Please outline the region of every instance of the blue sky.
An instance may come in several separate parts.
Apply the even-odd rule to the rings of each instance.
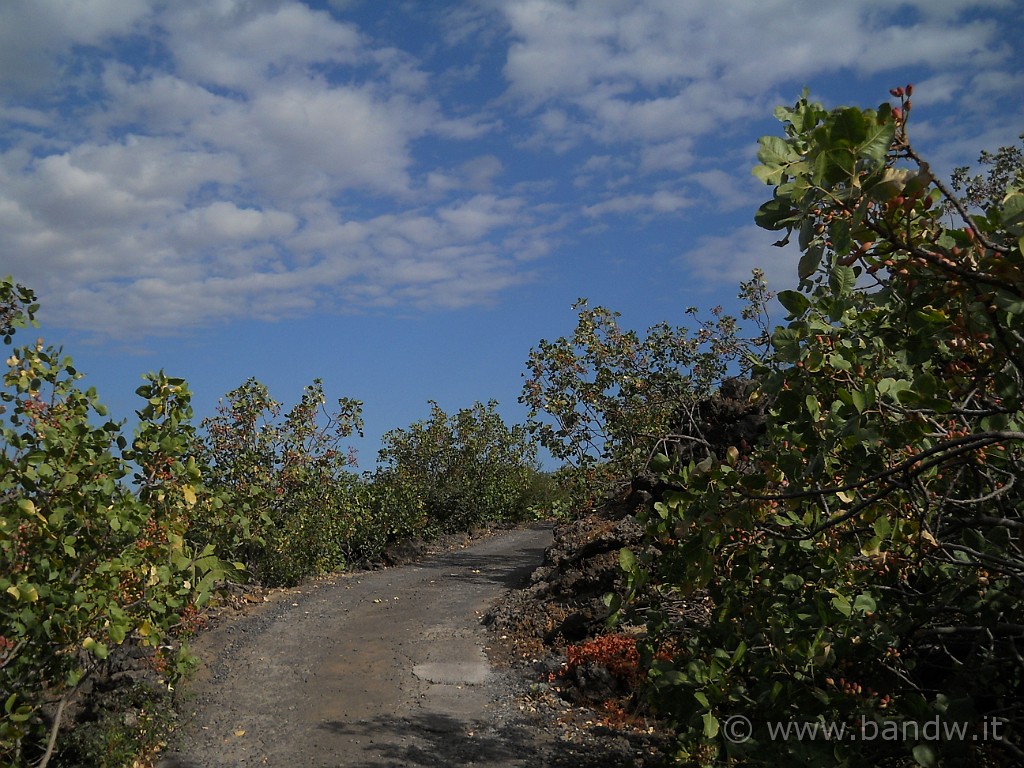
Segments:
[[[329,397],[357,397],[365,402],[366,439],[355,441],[362,469],[372,468],[381,433],[427,416],[429,398],[450,412],[494,397],[510,422],[526,415],[516,402],[529,349],[540,339],[571,333],[578,296],[622,312],[624,324],[641,329],[661,320],[682,324],[686,306],[733,305],[739,281],[761,265],[775,290],[792,287],[796,255],[753,226],[753,212],[770,192],[750,175],[758,136],[778,131],[771,109],[795,101],[804,86],[827,105],[878,105],[895,85],[915,83],[911,138],[940,172],[974,161],[980,150],[1011,144],[1024,129],[1024,18],[1018,0],[578,0],[465,0],[458,2],[243,0],[5,0],[0,5],[0,270],[38,291],[46,341],[63,345],[116,416],[131,417],[142,373],[162,368],[191,382],[198,417],[211,414],[219,397],[253,375],[289,406],[314,377],[323,377]]]

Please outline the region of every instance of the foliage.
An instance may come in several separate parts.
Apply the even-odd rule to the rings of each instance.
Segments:
[[[119,714],[111,711],[61,741],[61,754],[55,752],[64,715],[84,682],[101,677],[111,655],[126,643],[150,648],[152,664],[169,684],[188,671],[189,658],[181,640],[203,621],[199,611],[218,583],[248,570],[268,584],[288,584],[379,555],[389,543],[429,530],[461,530],[491,519],[522,519],[540,510],[551,491],[550,478],[537,471],[534,447],[523,427],[507,427],[489,402],[447,417],[435,404],[431,420],[389,433],[382,456],[388,464],[371,479],[349,471],[356,458],[340,442],[362,427],[360,402],[342,397],[329,413],[320,379],[307,386],[299,403],[284,415],[263,384],[251,379],[229,394],[216,415],[195,429],[187,382],[158,372],[144,376],[137,429],[129,441],[120,422],[110,420],[94,389],[83,390],[71,359],[42,342],[11,350],[0,400],[0,624],[0,763],[48,765],[54,757],[79,764],[113,764],[159,737],[161,726],[143,706],[136,715],[142,728],[118,728]],[[0,281],[0,331],[8,344],[16,330],[34,324],[35,296],[8,278]]]
[[[569,644],[566,648],[566,660],[557,674],[551,673],[550,680],[571,676],[579,669],[593,665],[597,665],[606,669],[609,675],[624,689],[631,690],[637,686],[641,674],[640,657],[637,647],[637,639],[634,635],[618,634],[607,634],[586,641],[578,645]]]
[[[207,482],[221,494],[204,513],[193,517],[191,528],[193,536],[212,543],[222,556],[241,561],[266,584],[294,584],[306,577],[336,570],[358,555],[350,541],[366,522],[369,500],[360,480],[348,470],[356,458],[340,446],[343,440],[362,428],[361,402],[340,397],[336,412],[326,412],[322,381],[317,379],[306,388],[300,401],[282,419],[280,404],[271,398],[266,386],[252,378],[231,392],[219,406],[217,416],[204,420],[203,461],[209,465]]]
[[[379,458],[381,465],[373,484],[396,505],[392,512],[397,532],[401,534],[422,528],[432,531],[449,532],[465,530],[485,522],[524,519],[539,501],[528,492],[537,475],[536,448],[524,426],[507,426],[496,410],[497,402],[477,403],[450,416],[431,400],[431,414],[428,419],[416,422],[405,429],[396,429],[384,434]]]
[[[9,345],[16,330],[22,328],[38,326],[33,317],[39,306],[35,302],[35,294],[28,288],[16,283],[8,276],[0,279],[0,332],[3,336],[3,344]]]
[[[983,151],[979,157],[978,164],[990,166],[986,175],[978,174],[972,176],[969,166],[955,169],[951,178],[951,186],[954,191],[963,193],[962,202],[970,208],[983,209],[998,207],[1012,187],[1018,190],[1024,188],[1024,152],[1020,146],[1004,146],[994,153]],[[948,212],[955,212],[955,206],[950,204],[946,206]],[[1024,141],[1024,133],[1018,137]]]
[[[574,518],[570,495],[563,480],[564,473],[561,469],[554,471],[538,471],[531,473],[527,485],[524,490],[524,501],[526,505],[526,517],[539,521],[567,522]]]
[[[61,742],[53,761],[55,765],[70,768],[120,768],[139,764],[138,756],[151,754],[163,747],[175,723],[172,693],[165,689],[159,690],[140,682],[105,693],[102,700],[96,702],[96,710],[80,720]]]
[[[0,695],[4,706],[0,721],[0,757],[15,765],[28,754],[41,754],[42,766],[50,759],[65,707],[78,686],[100,668],[112,648],[131,640],[155,648],[178,627],[181,613],[203,602],[213,581],[227,577],[227,568],[207,550],[194,550],[184,537],[185,522],[194,494],[195,467],[177,454],[188,441],[189,393],[183,382],[153,373],[139,392],[148,400],[131,450],[118,423],[109,420],[93,389],[82,391],[75,383],[81,378],[70,358],[40,342],[11,350],[1,393],[3,450],[0,454]],[[32,323],[32,292],[7,280],[0,282],[7,333]],[[138,495],[125,484],[133,460],[141,469]]]
[[[529,373],[519,400],[529,406],[529,426],[543,447],[578,470],[569,479],[580,502],[600,495],[617,482],[643,470],[665,440],[676,436],[690,409],[707,397],[736,364],[746,365],[749,348],[739,336],[737,320],[715,307],[712,320],[701,322],[694,335],[685,327],[660,323],[648,329],[644,336],[619,326],[618,314],[603,307],[590,308],[583,298],[573,306],[578,312],[578,324],[572,336],[542,341],[531,351],[528,362]],[[760,320],[768,294],[759,271],[744,287],[741,296],[747,300],[743,319]],[[687,313],[695,317],[697,310],[690,308]]]
[[[1024,198],[1018,158],[1014,173],[992,182],[1002,196],[980,195],[985,210],[972,215],[915,151],[906,135],[911,88],[893,90],[899,105],[827,110],[803,97],[794,107],[776,110],[786,134],[762,138],[756,175],[775,189],[756,215],[760,226],[798,236],[800,288],[778,296],[789,312],[788,325],[774,329],[771,355],[756,372],[771,405],[768,432],[750,455],[736,450],[673,468],[664,456],[659,463],[667,488],[648,513],[649,534],[661,557],[622,553],[634,589],[653,588],[669,607],[677,599],[706,589],[715,606],[708,623],[687,622],[667,608],[651,616],[652,646],[674,638],[679,652],[671,662],[652,660],[650,675],[658,704],[678,725],[681,760],[715,765],[1018,765],[1024,717],[1024,498],[1018,480],[1024,470],[1024,415],[1021,404],[1024,363]],[[767,728],[789,722],[845,726],[851,734],[908,733],[901,738],[773,738]],[[965,737],[931,740],[912,727],[934,722],[969,729]],[[741,715],[754,726],[746,741],[724,726]],[[944,223],[943,208],[955,210],[959,221]]]

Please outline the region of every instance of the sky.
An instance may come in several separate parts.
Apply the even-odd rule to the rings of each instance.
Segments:
[[[44,339],[67,352],[115,416],[132,421],[142,374],[161,369],[189,380],[198,419],[212,414],[222,395],[254,376],[288,407],[315,377],[322,378],[328,396],[363,400],[366,437],[352,440],[363,469],[372,469],[382,434],[428,416],[430,399],[449,412],[495,398],[509,423],[526,419],[519,397],[529,351],[540,341],[572,333],[577,297],[619,311],[623,325],[641,330],[659,321],[684,324],[687,306],[735,308],[739,282],[760,266],[774,291],[794,287],[797,254],[754,226],[753,214],[771,191],[751,176],[759,136],[780,132],[771,110],[796,101],[804,87],[827,106],[877,106],[894,86],[915,83],[910,138],[940,174],[975,161],[980,151],[1015,143],[1024,129],[1024,12],[1018,0],[564,0],[309,0],[3,0],[0,4],[0,270],[37,291]]]

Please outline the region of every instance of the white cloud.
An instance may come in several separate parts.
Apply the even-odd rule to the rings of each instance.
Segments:
[[[174,331],[229,319],[413,302],[419,306],[459,306],[489,299],[497,291],[531,278],[517,264],[546,250],[542,232],[521,198],[494,191],[504,165],[494,154],[478,154],[449,169],[417,169],[413,144],[427,135],[462,142],[494,130],[493,119],[477,114],[447,114],[431,91],[430,77],[406,52],[371,42],[354,25],[290,0],[215,0],[199,4],[81,2],[62,14],[59,2],[9,3],[0,8],[0,64],[11,51],[27,52],[32,66],[0,68],[12,95],[19,88],[38,93],[54,84],[60,62],[75,45],[88,44],[104,50],[80,81],[95,100],[70,113],[57,101],[18,96],[0,104],[0,117],[19,126],[0,155],[0,242],[8,269],[40,292],[49,318],[89,331],[117,336]],[[152,57],[140,59],[120,52],[118,39],[135,32],[149,36]],[[394,212],[374,214],[378,202]]]
[[[497,177],[501,175],[504,170],[502,162],[495,155],[484,155],[467,161],[460,166],[459,173],[465,186],[476,191],[487,191],[492,188]]]
[[[729,173],[721,169],[715,169],[690,173],[688,178],[701,188],[706,194],[705,200],[713,207],[723,210],[755,210],[763,201],[765,186],[747,174],[745,168],[737,172]]]
[[[6,270],[39,290],[49,315],[85,330],[116,335],[174,331],[228,319],[387,306],[454,307],[491,300],[506,288],[535,278],[524,263],[550,253],[569,230],[626,216],[680,224],[711,208],[716,213],[759,203],[745,168],[754,149],[729,143],[778,100],[815,75],[860,79],[884,69],[928,64],[915,99],[921,104],[968,104],[983,117],[986,103],[1015,99],[1022,82],[992,20],[965,20],[964,8],[1013,7],[1002,0],[915,0],[896,4],[875,0],[822,6],[809,0],[721,0],[473,0],[432,11],[441,39],[404,52],[386,38],[389,21],[360,28],[353,20],[372,5],[336,0],[318,8],[296,0],[209,0],[197,4],[146,0],[8,0],[0,5],[0,246]],[[682,259],[700,280],[736,282],[762,261],[773,278],[791,282],[790,258],[767,245],[772,237],[749,226],[727,237],[704,236]],[[1002,122],[971,126],[933,117],[914,126],[916,134],[959,150],[961,141],[1004,138],[1016,114]],[[564,199],[566,186],[581,196]]]
[[[74,45],[98,45],[110,37],[128,33],[150,13],[150,3],[145,0],[26,0],[6,0],[0,7],[0,87],[18,92],[33,88],[46,88],[54,85]]]
[[[477,239],[489,234],[492,230],[512,224],[516,219],[518,210],[522,202],[514,199],[500,199],[492,195],[477,195],[469,200],[452,207],[439,210],[439,217],[451,227],[456,236],[460,238]]]
[[[218,201],[204,207],[192,209],[179,218],[176,228],[183,241],[208,244],[218,241],[236,242],[243,243],[255,240],[264,240],[284,237],[295,230],[297,222],[295,215],[284,212],[240,208],[231,202]]]
[[[605,0],[599,3],[570,3],[563,0],[521,0],[502,4],[512,39],[505,69],[511,92],[538,114],[537,126],[558,144],[569,131],[583,132],[601,142],[632,142],[642,145],[649,158],[645,166],[682,168],[693,160],[679,140],[710,136],[735,121],[765,114],[765,96],[778,88],[833,72],[852,72],[861,76],[920,65],[953,72],[1013,61],[1013,52],[995,45],[999,28],[993,20],[964,21],[960,14],[972,8],[1007,4],[982,0],[899,3],[867,2],[823,4],[810,0],[721,1],[712,4],[691,0]]]
[[[69,154],[49,155],[32,163],[25,173],[12,181],[18,203],[28,210],[39,223],[53,228],[90,231],[98,228],[128,224],[140,217],[166,210],[166,203],[157,199],[147,199],[134,194],[125,188],[115,179],[99,171],[80,164]]]
[[[660,190],[649,194],[630,194],[618,196],[584,208],[582,213],[591,218],[599,218],[612,214],[624,215],[622,214],[638,215],[643,218],[655,214],[666,214],[675,213],[693,205],[693,200],[681,194],[668,190]]]
[[[349,65],[357,63],[366,55],[359,33],[352,25],[337,22],[326,11],[315,11],[299,3],[242,4],[236,0],[218,0],[195,4],[177,4],[160,19],[170,38],[169,43],[177,71],[184,77],[199,83],[248,92],[261,88],[268,77],[297,72],[301,74],[308,65]]]
[[[776,292],[794,287],[798,282],[796,270],[799,259],[799,251],[794,244],[781,248],[772,245],[778,239],[778,233],[768,232],[752,224],[735,230],[728,235],[701,237],[692,248],[684,252],[679,258],[679,262],[686,272],[711,285],[724,284],[736,285],[750,278],[751,271],[756,268],[763,270],[770,289]]]
[[[385,192],[402,192],[408,188],[409,140],[426,132],[434,109],[398,95],[382,101],[369,87],[319,87],[313,82],[279,88],[270,85],[247,102],[236,102],[197,121],[193,128],[194,136],[244,157],[252,183],[264,193],[277,197],[320,195],[355,187]]]

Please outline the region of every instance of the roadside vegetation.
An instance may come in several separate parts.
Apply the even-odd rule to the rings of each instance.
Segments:
[[[755,174],[773,189],[755,220],[801,250],[795,289],[779,293],[786,324],[769,328],[765,311],[772,299],[759,272],[739,289],[746,306],[736,319],[716,307],[705,321],[693,308],[688,326],[656,325],[642,335],[620,327],[616,312],[580,301],[573,335],[539,343],[529,356],[521,400],[530,410],[527,425],[506,425],[492,400],[448,414],[431,401],[427,418],[385,434],[376,471],[359,474],[344,442],[363,427],[359,400],[329,402],[316,379],[288,411],[252,378],[225,395],[215,415],[195,425],[187,382],[158,372],[144,378],[135,431],[113,419],[62,350],[40,341],[16,347],[38,308],[30,288],[0,279],[0,332],[8,349],[0,406],[0,764],[121,766],[158,744],[167,729],[165,695],[189,670],[188,638],[201,626],[203,609],[231,581],[283,585],[379,560],[391,545],[492,524],[571,516],[642,482],[648,493],[644,546],[620,552],[628,589],[608,599],[614,618],[642,618],[646,634],[574,645],[571,665],[605,657],[632,691],[630,707],[666,721],[676,735],[675,760],[683,765],[1011,766],[1024,762],[1024,499],[1018,480],[1024,470],[1024,161],[1017,147],[982,154],[983,175],[961,168],[948,184],[937,178],[909,141],[910,86],[876,109],[825,109],[806,98],[777,111],[783,135],[764,137]],[[101,707],[81,717],[82,694],[105,691],[113,668],[128,656],[144,659],[152,674],[106,695],[132,711]],[[772,738],[778,723],[844,727],[861,738]],[[718,404],[758,413],[754,432],[732,429]],[[974,728],[962,738],[928,738],[922,725]],[[553,475],[540,471],[540,446],[565,465]],[[699,615],[684,607],[699,596],[711,609]]]
[[[755,174],[773,189],[755,220],[801,250],[795,289],[779,294],[786,322],[743,346],[719,325],[704,327],[704,339],[725,357],[709,368],[700,358],[674,358],[669,376],[653,365],[645,385],[665,387],[678,410],[651,408],[650,430],[631,420],[664,394],[644,393],[637,409],[634,377],[618,378],[616,353],[591,355],[593,335],[572,347],[547,345],[553,366],[583,397],[550,396],[542,439],[561,439],[566,453],[575,455],[591,408],[598,413],[600,458],[611,470],[647,468],[644,545],[620,552],[629,587],[610,601],[617,614],[647,627],[632,663],[644,671],[632,703],[634,713],[655,713],[676,735],[675,761],[683,765],[1010,766],[1024,763],[1024,502],[1019,481],[1024,467],[1024,164],[1019,147],[981,155],[982,176],[960,168],[948,184],[936,176],[908,138],[912,86],[875,109],[827,109],[806,99],[776,111],[783,135],[763,137]],[[716,389],[765,414],[757,436],[728,430],[704,394]],[[575,667],[597,660],[611,640],[573,648]],[[598,398],[573,385],[588,367],[597,371]],[[753,318],[764,296],[744,286]],[[636,464],[620,461],[622,445],[639,449]]]
[[[315,576],[379,561],[388,546],[405,540],[545,515],[558,491],[539,469],[535,446],[522,427],[507,427],[492,403],[478,403],[450,417],[432,402],[430,418],[386,435],[378,472],[358,475],[343,440],[362,428],[361,403],[345,397],[329,408],[320,381],[315,379],[286,413],[260,382],[251,379],[226,395],[214,416],[195,426],[187,382],[159,372],[145,376],[134,434],[111,418],[94,390],[80,388],[81,374],[62,350],[42,342],[13,347],[14,332],[33,326],[36,307],[33,291],[8,279],[0,280],[0,330],[9,349],[0,409],[4,446],[0,463],[0,765],[114,765],[157,744],[166,730],[166,693],[191,667],[187,639],[202,622],[201,613],[224,583],[255,580],[265,586],[291,585]],[[131,704],[138,733],[126,734],[123,712],[111,714],[105,705],[82,714],[82,693],[96,691]],[[123,667],[133,657],[132,688],[110,688],[111,674]],[[139,657],[152,674],[137,680]]]
[[[676,724],[680,761],[703,765],[1020,765],[1024,757],[1024,498],[1019,480],[1024,470],[1024,168],[1017,148],[982,156],[988,177],[956,174],[966,200],[935,175],[908,138],[912,86],[893,90],[895,105],[827,110],[805,98],[776,112],[784,135],[764,137],[755,174],[774,190],[757,214],[757,223],[800,246],[799,288],[778,295],[789,316],[771,335],[769,351],[753,361],[754,396],[770,402],[764,435],[754,446],[716,446],[694,461],[654,461],[664,488],[647,513],[648,536],[658,556],[624,557],[635,594],[654,594],[662,604],[704,590],[714,606],[707,622],[682,621],[666,609],[648,614],[649,678],[657,708]],[[846,738],[772,738],[770,729],[781,722],[848,728]]]

